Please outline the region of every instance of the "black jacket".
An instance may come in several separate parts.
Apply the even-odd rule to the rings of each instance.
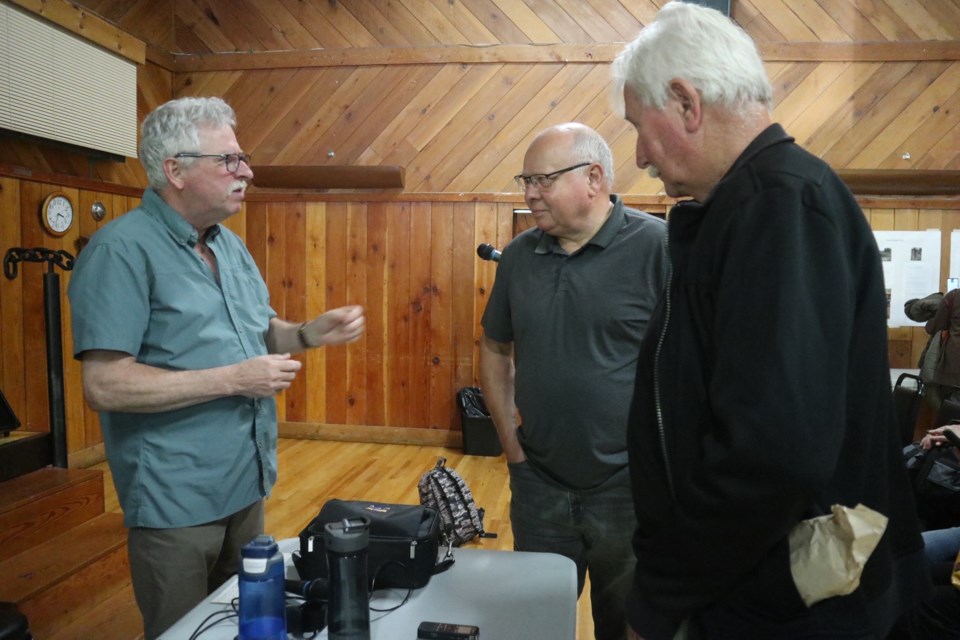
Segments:
[[[704,203],[686,202],[675,205],[668,219],[672,280],[654,315],[642,347],[628,435],[632,479],[638,526],[634,544],[638,562],[627,609],[631,625],[647,640],[670,639],[677,623],[709,608],[744,605],[765,613],[773,622],[808,614],[793,584],[788,563],[787,533],[801,519],[827,514],[834,503],[852,506],[862,503],[890,517],[888,528],[866,567],[858,593],[844,598],[880,616],[875,625],[880,636],[908,601],[923,594],[926,577],[914,507],[904,473],[894,417],[887,351],[887,304],[880,258],[872,231],[852,195],[826,164],[804,151],[775,124],[750,145]]]

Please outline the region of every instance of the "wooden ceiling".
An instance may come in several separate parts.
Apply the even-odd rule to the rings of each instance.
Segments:
[[[633,166],[634,133],[610,108],[608,61],[650,20],[663,1],[641,0],[73,0],[148,44],[147,82],[141,81],[142,108],[148,110],[170,95],[222,95],[238,110],[238,138],[258,165],[401,166],[407,192],[510,192],[527,144],[538,130],[555,123],[576,119],[597,128],[612,143],[617,163],[616,189],[622,193],[654,194],[662,187]],[[960,0],[732,0],[732,16],[758,41],[775,89],[775,116],[802,144],[840,169],[960,170]]]

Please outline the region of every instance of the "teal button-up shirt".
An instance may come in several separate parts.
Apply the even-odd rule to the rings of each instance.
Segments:
[[[216,256],[220,282],[194,250],[199,233],[149,188],[140,206],[99,230],[79,255],[69,285],[75,358],[88,350],[112,350],[134,355],[138,362],[163,369],[192,370],[225,366],[267,353],[265,339],[270,319],[276,315],[270,306],[267,288],[257,267],[239,236],[218,225],[209,231],[205,242]],[[100,412],[100,417],[109,464],[128,527],[174,528],[202,524],[230,515],[268,495],[276,477],[277,416],[274,398],[225,397],[178,410],[155,413]]]

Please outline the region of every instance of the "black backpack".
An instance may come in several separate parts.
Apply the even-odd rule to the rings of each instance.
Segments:
[[[433,508],[439,512],[441,523],[441,532],[449,545],[458,546],[476,537],[495,538],[496,534],[484,532],[483,521],[484,510],[477,507],[471,492],[463,478],[455,470],[445,467],[445,457],[440,457],[435,467],[424,473],[417,484],[421,505]]]

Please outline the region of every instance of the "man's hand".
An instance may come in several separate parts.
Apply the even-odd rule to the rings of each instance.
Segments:
[[[326,345],[335,345],[353,342],[360,338],[364,330],[365,320],[362,307],[358,305],[351,305],[330,310],[318,316],[314,319],[306,323],[303,329],[303,334],[311,348]]]
[[[258,398],[270,397],[290,387],[302,365],[300,361],[294,359],[288,354],[271,354],[248,359],[233,366],[234,384],[238,390],[236,395]]]
[[[948,431],[957,436],[960,436],[960,425],[956,424],[948,424],[928,431],[926,435],[921,439],[920,445],[923,450],[928,450],[935,446],[938,447],[946,444],[950,444],[950,438],[946,435]]]

